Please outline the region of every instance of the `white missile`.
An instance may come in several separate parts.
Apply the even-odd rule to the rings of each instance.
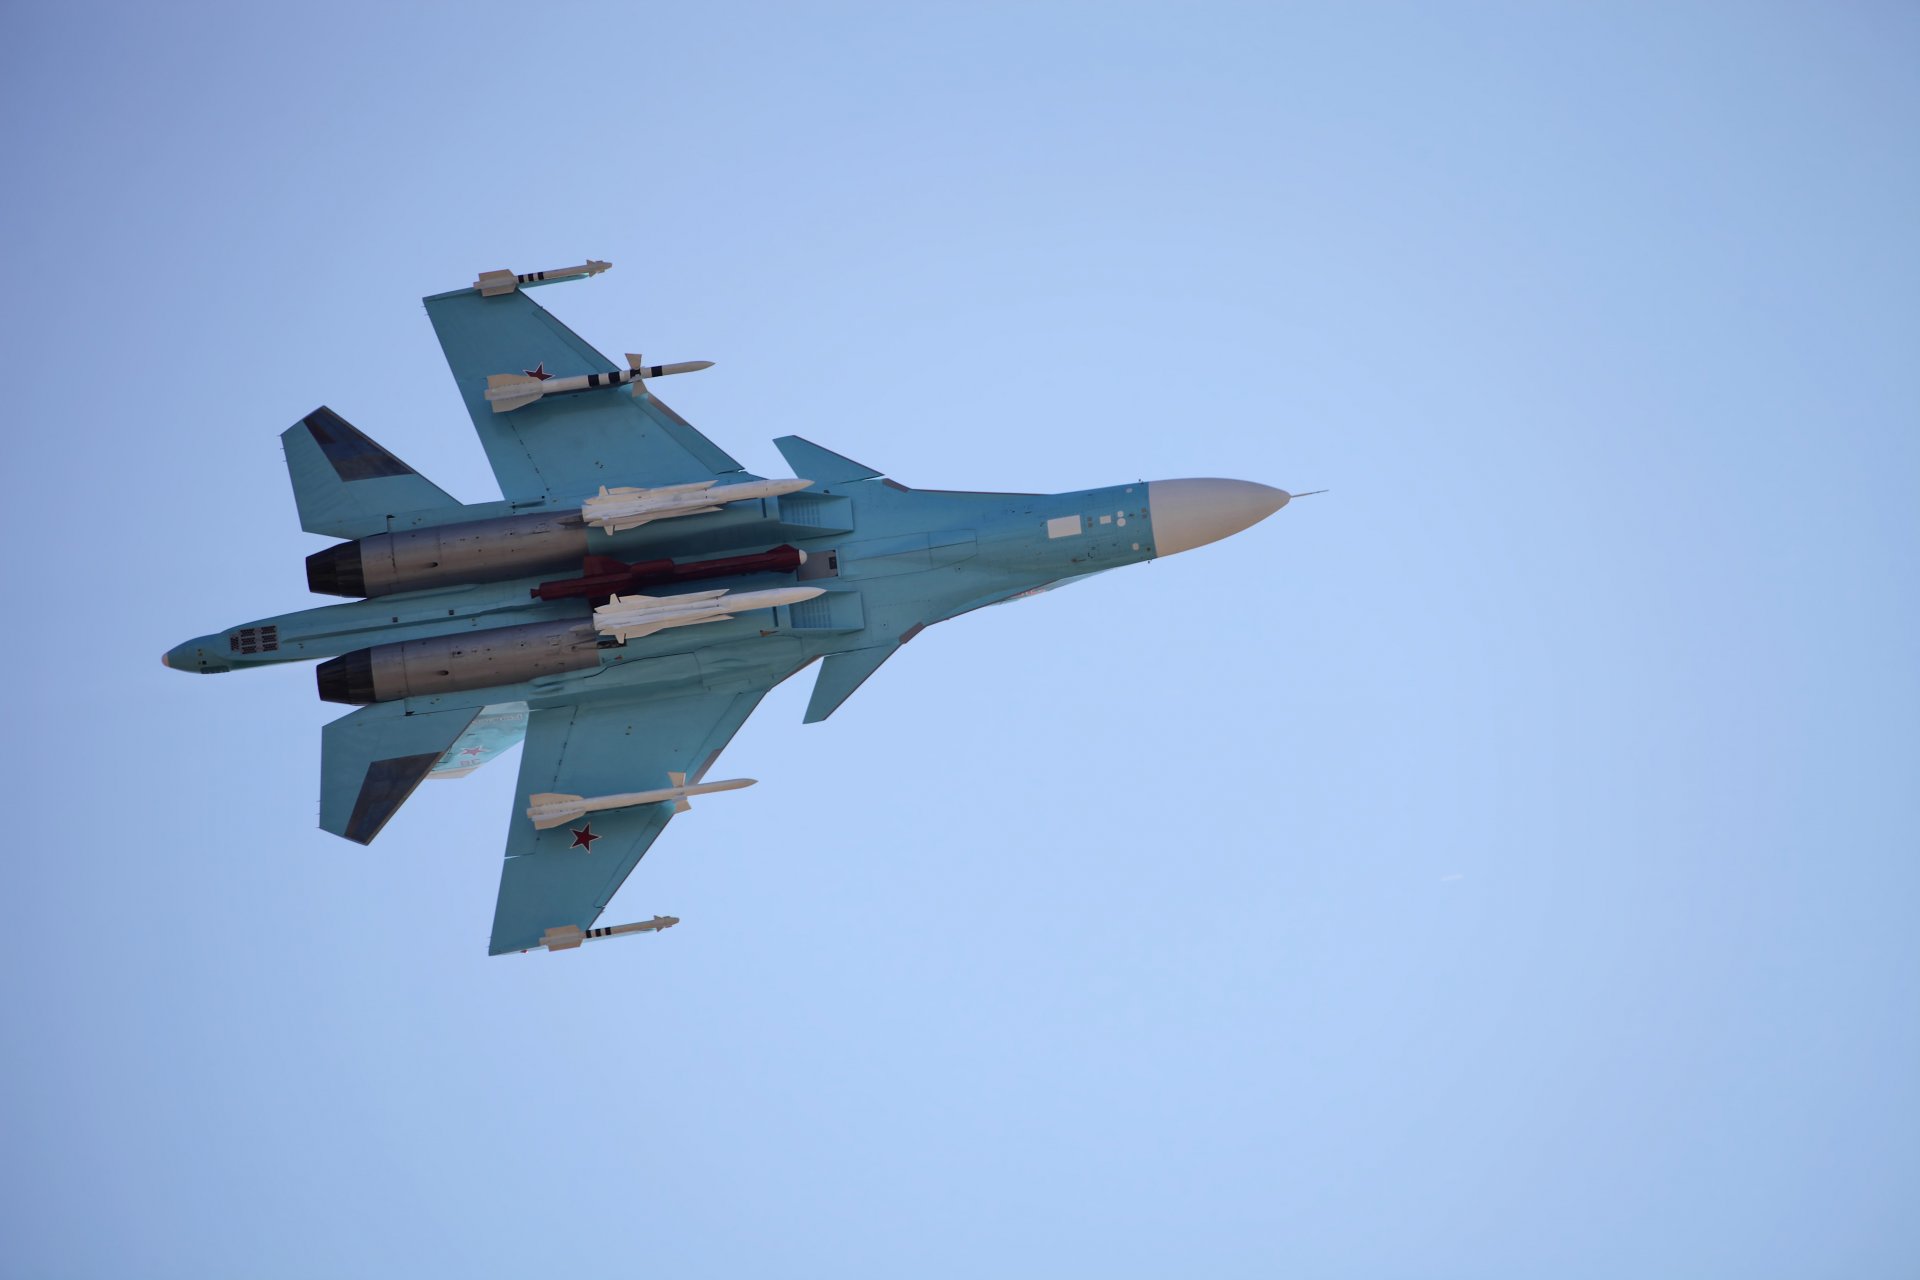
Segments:
[[[571,267],[517,275],[505,269],[481,272],[472,286],[484,296],[491,297],[511,293],[521,287],[590,277],[610,269],[611,263],[597,260],[589,260],[583,264]]]
[[[522,374],[498,374],[489,376],[485,396],[495,413],[507,412],[534,402],[545,396],[627,385],[635,397],[645,396],[643,380],[703,370],[712,367],[713,361],[694,361],[648,366],[637,353],[627,353],[630,369],[558,378],[545,373],[543,365]]]
[[[824,589],[816,587],[790,587],[748,592],[732,592],[720,589],[662,597],[639,595],[611,596],[608,603],[593,610],[593,625],[598,632],[624,642],[669,628],[728,620],[738,613],[798,603],[824,594]]]
[[[674,814],[682,813],[691,808],[689,797],[740,789],[756,784],[756,779],[737,779],[708,783],[687,784],[685,773],[669,772],[671,786],[653,790],[589,798],[570,794],[536,793],[529,796],[530,806],[525,812],[537,830],[548,830],[583,818],[589,813],[672,801]]]
[[[548,928],[538,944],[551,952],[579,947],[583,941],[661,931],[681,922],[677,917],[656,915],[651,920],[620,925],[582,930],[577,925]]]
[[[601,486],[599,495],[585,501],[580,512],[584,521],[611,534],[659,519],[718,511],[726,504],[780,496],[808,488],[812,482],[802,479],[756,481],[722,485],[715,480],[652,488]]]

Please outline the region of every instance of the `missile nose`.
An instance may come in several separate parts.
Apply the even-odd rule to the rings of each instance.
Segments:
[[[1284,507],[1292,497],[1287,492],[1252,482],[1231,479],[1201,478],[1154,481],[1148,484],[1148,505],[1156,555],[1165,556],[1208,544],[1244,530]]]

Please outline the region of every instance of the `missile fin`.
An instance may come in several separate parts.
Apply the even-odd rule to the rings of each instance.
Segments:
[[[540,380],[520,375],[506,374],[497,374],[488,376],[488,389],[487,396],[495,413],[507,412],[534,402],[541,398]],[[526,387],[532,389],[515,395],[510,389],[515,387]]]
[[[483,296],[490,297],[513,292],[517,289],[517,278],[514,272],[507,270],[493,270],[480,273],[474,287],[478,288]]]
[[[537,793],[529,796],[527,815],[537,830],[545,830],[560,826],[584,816],[586,812],[584,808],[580,808],[582,797],[578,795],[559,793]],[[549,806],[569,806],[543,816],[535,816],[538,811]]]

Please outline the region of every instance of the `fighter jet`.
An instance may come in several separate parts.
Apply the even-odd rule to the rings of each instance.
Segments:
[[[918,490],[794,435],[774,441],[795,477],[757,478],[652,393],[653,373],[706,367],[615,365],[527,296],[531,286],[600,274],[598,262],[553,273],[482,273],[474,286],[426,298],[424,304],[504,497],[462,504],[327,407],[316,408],[281,435],[302,528],[341,541],[306,558],[308,587],[349,601],[246,622],[178,645],[162,658],[174,670],[211,674],[316,658],[319,698],[358,707],[323,728],[320,826],[367,845],[425,779],[463,777],[524,737],[489,952],[570,949],[589,939],[658,931],[673,918],[595,929],[594,924],[643,855],[689,799],[744,787],[749,780],[703,781],[724,748],[771,687],[818,662],[806,722],[823,721],[925,626],[1112,569],[1190,550],[1243,530],[1288,504],[1288,492],[1231,478],[1156,480],[1050,494]],[[538,389],[502,413],[500,388]]]

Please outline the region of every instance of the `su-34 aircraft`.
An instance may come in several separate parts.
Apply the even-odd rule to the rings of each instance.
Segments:
[[[461,778],[525,737],[491,937],[491,953],[576,947],[586,940],[668,928],[673,916],[603,929],[593,925],[643,854],[691,797],[751,785],[748,779],[705,781],[721,751],[771,687],[820,660],[805,720],[823,721],[893,654],[928,625],[1088,575],[1198,547],[1249,527],[1288,503],[1289,493],[1242,480],[1186,479],[1135,483],[1053,495],[915,490],[796,436],[774,442],[799,479],[756,478],[650,392],[656,378],[706,368],[706,363],[614,365],[530,299],[526,287],[599,274],[605,262],[555,272],[485,272],[473,287],[425,298],[425,306],[504,496],[499,502],[461,504],[328,408],[316,409],[281,435],[303,529],[344,540],[307,558],[309,588],[353,600],[254,621],[179,644],[162,659],[171,669],[209,674],[316,658],[319,697],[358,708],[323,729],[321,827],[366,845],[426,778]]]

